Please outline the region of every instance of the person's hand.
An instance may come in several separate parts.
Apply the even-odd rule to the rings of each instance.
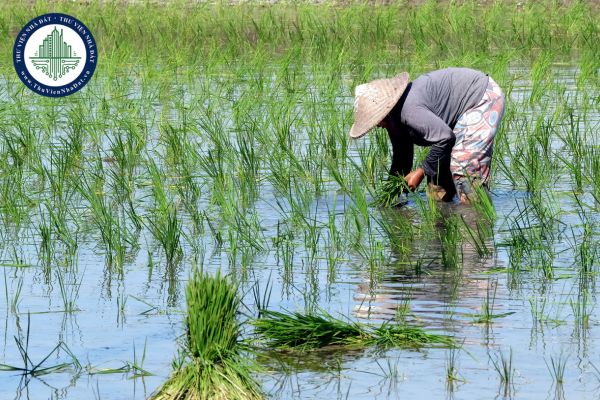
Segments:
[[[405,176],[406,181],[408,186],[411,191],[414,191],[419,185],[423,179],[425,175],[424,170],[421,168],[417,168],[416,170],[411,172]]]

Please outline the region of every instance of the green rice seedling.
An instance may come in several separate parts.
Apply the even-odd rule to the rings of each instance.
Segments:
[[[158,167],[151,158],[148,163],[148,168],[152,181],[152,190],[155,203],[155,209],[152,215],[148,216],[145,220],[146,227],[160,244],[164,252],[168,266],[174,266],[178,264],[183,256],[183,251],[181,246],[182,224],[177,215],[177,209],[173,203],[169,201],[167,193],[164,188],[162,175]]]
[[[398,367],[399,359],[398,359],[392,364],[390,358],[385,358],[385,363],[386,364],[382,365],[379,360],[375,360],[376,363],[381,371],[383,378],[388,379],[397,380],[401,375]]]
[[[437,201],[431,196],[425,196],[424,200],[420,193],[409,193],[409,199],[413,200],[419,212],[419,228],[422,234],[434,233],[437,237],[438,232],[437,227],[438,227],[438,223],[443,217],[437,204]]]
[[[489,284],[486,293],[486,297],[482,305],[480,314],[475,317],[474,323],[479,323],[488,324],[492,323],[494,319],[502,318],[511,315],[515,313],[513,312],[500,313],[496,314],[494,312],[494,308],[496,296],[497,286],[497,282],[494,281]],[[493,294],[492,292],[490,287],[493,287]]]
[[[59,287],[65,313],[72,313],[80,310],[77,308],[76,303],[83,278],[84,273],[78,273],[74,270],[64,271],[57,267],[56,272],[56,277]],[[65,278],[64,274],[67,274],[68,282],[65,282]]]
[[[177,215],[177,209],[171,204],[166,210],[162,210],[159,214],[155,215],[154,218],[150,217],[146,219],[147,224],[146,226],[152,234],[155,239],[160,243],[165,254],[166,260],[168,266],[173,266],[178,264],[183,256],[183,251],[181,245],[182,225],[180,220]]]
[[[27,223],[28,216],[26,212],[28,210],[23,206],[28,203],[27,197],[23,191],[24,189],[22,185],[23,173],[19,170],[12,171],[5,176],[0,184],[0,212],[4,220],[4,224],[7,226],[11,226],[15,231],[19,230],[23,223]]]
[[[494,150],[492,158],[492,163],[496,172],[494,174],[509,183],[512,188],[518,188],[521,184],[520,179],[516,178],[513,173],[513,169],[511,160],[512,158],[512,142],[509,140],[508,135],[502,132],[502,128],[508,124],[507,120],[509,120],[512,115],[511,109],[507,107],[501,127],[501,131],[496,134],[494,142]]]
[[[472,222],[466,220],[465,216],[461,214],[460,218],[463,223],[462,227],[470,239],[473,246],[480,257],[488,257],[492,255],[492,249],[487,245],[486,240],[493,234],[489,225],[489,221],[484,221],[476,220]],[[471,226],[474,225],[474,228]]]
[[[47,223],[46,218],[43,214],[40,206],[39,213],[41,216],[40,220],[41,220],[37,227],[39,238],[40,236],[40,242],[38,250],[38,257],[41,261],[43,266],[49,266],[52,258],[53,251],[54,251],[50,225]],[[48,277],[45,278],[48,280]]]
[[[550,356],[550,364],[545,360],[546,365],[549,372],[552,378],[556,385],[562,385],[564,382],[564,375],[566,367],[567,362],[569,357],[562,352],[555,358],[554,356]]]
[[[519,214],[516,218],[509,218],[511,227],[510,232],[511,236],[510,240],[512,248],[509,247],[509,255],[515,255],[521,258],[528,259],[532,269],[541,272],[545,278],[552,278],[554,275],[554,261],[555,254],[552,247],[547,245],[551,240],[555,240],[558,236],[558,229],[562,223],[557,217],[556,213],[542,200],[541,196],[533,195],[530,203],[523,208],[518,202],[517,207]],[[512,260],[513,268],[518,269],[520,261]]]
[[[3,130],[0,134],[2,136],[4,148],[6,152],[8,162],[17,170],[22,170],[25,165],[29,162],[29,158],[36,155],[37,137],[32,126],[20,120],[16,120],[15,132],[8,130]]]
[[[589,294],[587,288],[582,288],[577,295],[576,300],[569,300],[569,305],[571,309],[574,320],[575,326],[578,331],[586,331],[589,327],[590,318],[594,305],[595,304],[590,304]]]
[[[345,136],[339,133],[344,132],[343,125],[344,123],[342,118],[338,116],[337,110],[333,110],[332,114],[328,114],[324,122],[317,117],[315,125],[319,127],[319,137],[317,140],[321,145],[323,149],[325,166],[329,174],[338,185],[342,192],[349,192],[349,176],[347,159],[348,155],[348,146],[349,142]],[[322,107],[320,104],[315,104],[315,114],[321,113]],[[325,100],[332,105],[336,103],[335,98]],[[334,92],[333,97],[338,96]],[[328,126],[321,126],[326,123]],[[333,77],[337,77],[336,73]]]
[[[146,159],[148,173],[150,177],[152,193],[156,210],[158,214],[164,214],[170,207],[169,197],[166,189],[167,185],[165,183],[165,176],[159,165],[156,162],[154,158],[149,155]]]
[[[191,218],[197,233],[204,234],[204,228],[202,215],[199,210],[198,205],[202,192],[202,182],[197,179],[195,160],[197,159],[197,152],[187,143],[183,145],[184,153],[179,156],[181,160],[177,165],[177,169],[176,173],[179,178],[177,185],[177,189],[180,198],[187,212]]]
[[[318,224],[317,215],[317,210],[315,210],[314,217],[310,215],[306,216],[302,216],[303,220],[303,225],[301,229],[304,231],[304,246],[307,251],[307,255],[308,265],[313,265],[316,261],[317,253],[319,249],[319,245],[321,241],[323,226],[320,224]]]
[[[493,358],[490,354],[490,360],[495,370],[498,374],[500,380],[500,384],[503,395],[507,396],[511,394],[513,390],[514,379],[516,371],[513,365],[512,348],[509,351],[508,357],[500,350]]]
[[[400,256],[405,256],[409,257],[412,253],[412,243],[416,234],[416,230],[412,222],[407,215],[397,212],[394,210],[388,210],[391,212],[383,212],[378,216],[373,217],[376,221],[379,228],[380,232],[387,240],[389,244],[389,248],[393,249],[394,253]]]
[[[575,116],[573,110],[570,110],[568,117],[568,124],[563,128],[567,131],[560,135],[558,135],[560,140],[565,144],[567,150],[566,154],[562,153],[557,153],[557,157],[561,160],[563,164],[570,172],[573,179],[574,191],[580,195],[583,191],[584,161],[586,158],[587,149],[585,132],[581,132],[582,119],[581,116]]]
[[[5,303],[7,310],[6,310],[8,314],[9,302],[9,297],[8,282],[6,273],[6,269],[3,269],[4,280],[5,298]]]
[[[102,193],[97,192],[90,184],[87,178],[84,175],[78,185],[79,193],[88,201],[90,210],[92,214],[92,220],[94,224],[100,232],[103,243],[106,249],[106,260],[109,267],[115,266],[119,271],[123,266],[125,258],[125,243],[128,239],[128,235],[123,223],[114,209],[114,204]]]
[[[475,184],[471,186],[473,187],[474,195],[470,202],[478,213],[484,216],[491,222],[495,221],[496,217],[496,212],[489,193],[488,189],[479,184]]]
[[[119,369],[121,373],[127,373],[131,374],[131,378],[135,379],[139,377],[152,376],[153,374],[144,368],[144,364],[146,355],[147,347],[147,340],[145,340],[144,345],[143,351],[140,358],[138,359],[135,343],[133,345],[133,362],[128,361]]]
[[[361,237],[364,231],[367,237],[374,232],[372,225],[372,220],[369,205],[366,194],[361,186],[355,181],[353,185],[352,198],[356,214],[355,221],[359,239]]]
[[[284,157],[272,157],[267,160],[270,173],[267,176],[267,178],[274,188],[277,193],[284,196],[292,190],[293,171],[289,166],[288,160]]]
[[[67,214],[66,209],[62,208],[55,210],[52,205],[47,201],[43,201],[43,204],[49,217],[50,223],[50,231],[55,234],[57,239],[65,245],[67,249],[71,254],[75,253],[78,247],[78,239],[77,234],[73,234],[67,223]]]
[[[366,239],[367,243],[358,242],[356,247],[356,251],[367,264],[368,262],[369,284],[371,289],[375,289],[384,276],[387,256],[384,242],[376,238],[375,234],[371,233]]]
[[[123,365],[119,367],[100,368],[91,366],[86,366],[86,370],[87,374],[92,375],[124,374],[130,374],[128,378],[135,379],[141,377],[150,376],[155,375],[143,368],[143,359],[141,366],[138,362],[134,357],[134,362],[125,361]]]
[[[593,240],[593,229],[591,223],[586,220],[583,225],[583,233],[577,234],[572,230],[574,242],[578,244],[574,245],[575,257],[578,263],[580,279],[584,279],[593,274],[596,263],[598,259],[598,250],[596,245]]]
[[[218,274],[211,276],[195,271],[186,288],[187,315],[185,321],[186,330],[184,350],[186,362],[180,363],[172,375],[151,398],[156,399],[258,399],[262,398],[259,388],[251,376],[251,370],[246,360],[241,355],[242,348],[239,340],[241,329],[237,316],[241,303],[236,287],[226,278]]]
[[[387,382],[387,393],[388,397],[397,392],[398,388],[398,381],[403,378],[398,365],[401,359],[397,358],[393,363],[388,356],[385,359],[385,363],[375,359],[375,361],[378,367],[382,374],[376,374],[382,376],[382,381],[380,381],[380,385]],[[373,372],[366,371],[364,372],[371,373]],[[340,378],[342,377],[340,373]]]
[[[597,204],[600,204],[600,147],[593,147],[588,153],[588,167],[586,167],[586,171],[590,171],[587,180],[591,183],[592,187],[592,194]]]
[[[556,327],[565,324],[564,320],[560,318],[561,312],[560,306],[554,310],[554,317],[550,316],[551,311],[547,306],[548,299],[544,296],[540,296],[538,297],[533,297],[529,299],[531,310],[531,315],[533,320],[536,324],[541,323]]]
[[[213,237],[215,243],[215,247],[217,248],[221,248],[223,244],[223,239],[222,235],[220,231],[216,229],[216,227],[211,220],[205,210],[204,209],[203,213],[203,217],[206,222]]]
[[[123,327],[126,322],[126,316],[125,309],[128,297],[126,296],[124,292],[121,291],[118,295],[116,299],[117,299],[117,315],[116,322],[117,320],[117,325]]]
[[[328,157],[323,160],[328,173],[339,186],[341,192],[346,192],[346,193],[350,191],[349,183],[349,179],[347,169],[344,165],[340,165],[341,162],[339,160],[332,157]],[[345,170],[341,169],[345,167]]]
[[[256,279],[254,284],[252,290],[254,301],[254,306],[258,313],[258,317],[260,318],[262,311],[268,309],[270,302],[273,287],[272,285],[271,276],[270,274],[262,291],[261,287],[260,280]]]
[[[380,165],[379,159],[380,158],[372,141],[368,143],[362,143],[360,147],[357,148],[358,161],[353,158],[350,158],[353,168],[353,172],[355,172],[365,186],[369,187],[373,187],[375,183],[379,181],[380,174],[382,176],[383,165]]]
[[[259,179],[259,171],[261,168],[261,160],[255,146],[254,132],[243,131],[238,133],[236,137],[239,165],[237,174],[242,184],[250,198],[255,198],[258,194],[258,188],[257,184]]]
[[[328,219],[326,243],[325,246],[327,254],[327,272],[328,270],[327,279],[330,284],[335,281],[337,274],[336,267],[339,262],[342,261],[341,257],[342,253],[341,244],[342,241],[340,232],[337,226],[337,215],[336,211],[337,207],[337,197],[335,197],[333,201],[333,210],[328,210]]]
[[[446,353],[446,386],[449,391],[453,391],[455,382],[466,382],[460,375],[458,369],[458,347],[450,346]]]
[[[556,134],[555,121],[548,119],[545,115],[541,114],[536,120],[533,130],[533,136],[538,144],[541,151],[539,155],[543,160],[546,165],[547,163],[553,172],[553,165],[552,161],[553,157],[551,145],[552,145],[552,139]]]
[[[176,127],[167,122],[159,126],[160,139],[166,148],[166,157],[165,162],[172,167],[182,163],[186,154],[185,146],[189,140],[189,135],[187,125],[186,113],[184,109],[184,114],[182,117],[182,125]]]
[[[227,254],[227,257],[229,261],[229,266],[234,272],[238,264],[238,256],[237,258],[238,250],[238,243],[236,231],[230,228],[227,233],[228,233],[229,250]]]
[[[309,209],[309,207],[314,198],[310,191],[300,182],[295,179],[297,178],[292,178],[291,182],[292,186],[289,187],[288,191],[285,195],[285,201],[278,199],[274,200],[279,211],[290,224],[294,227],[300,227],[304,222],[304,215]]]
[[[397,306],[395,312],[394,316],[394,320],[401,323],[407,321],[407,319],[411,314],[411,304],[413,292],[413,288],[409,287],[404,293]]]
[[[6,301],[6,305],[8,309],[10,303],[10,311],[13,315],[18,313],[18,308],[21,298],[21,293],[23,285],[23,277],[19,277],[16,283],[16,286],[13,293],[12,298],[9,299],[8,278],[7,280],[6,269],[3,270],[4,276],[5,293]]]
[[[459,242],[461,239],[460,231],[458,223],[458,218],[451,216],[443,218],[442,223],[443,225],[438,234],[441,242],[441,251],[442,263],[446,268],[453,269],[457,268],[460,262],[459,247]]]
[[[551,76],[551,70],[550,68],[553,56],[550,52],[544,52],[539,55],[533,64],[530,71],[532,84],[531,94],[529,100],[530,104],[535,104],[539,102],[542,96],[546,91],[548,84],[548,77]]]
[[[199,154],[197,159],[199,168],[210,178],[217,182],[222,182],[225,175],[225,171],[224,158],[222,154],[223,150],[217,149],[213,149],[207,151],[206,155]]]
[[[292,238],[284,241],[281,250],[281,255],[280,255],[283,266],[281,274],[285,291],[289,291],[290,286],[294,284],[294,259],[296,246]]]
[[[265,240],[257,212],[255,210],[245,209],[236,204],[234,195],[232,191],[227,193],[228,200],[220,207],[225,221],[229,224],[230,228],[235,229],[236,233],[236,237],[239,242],[237,245],[241,247],[249,247],[257,251],[263,251],[266,249]]]
[[[512,159],[512,164],[513,170],[512,175],[518,177],[518,181],[525,183],[526,190],[531,193],[539,193],[544,185],[548,182],[549,175],[548,164],[539,155],[541,151],[535,137],[525,134],[527,127],[524,127],[523,136],[519,135],[519,137],[526,138],[526,143],[517,146],[514,150],[515,153]]]
[[[9,371],[16,372],[25,376],[40,376],[55,373],[65,372],[75,366],[79,366],[79,363],[73,354],[63,342],[59,342],[40,362],[34,362],[31,357],[29,350],[30,330],[31,326],[30,313],[27,313],[27,330],[24,338],[15,336],[14,338],[17,349],[22,359],[23,365],[19,366],[4,364],[0,364],[0,371]],[[61,349],[73,358],[71,362],[63,362],[55,365],[45,366],[45,363],[54,355],[58,355]]]
[[[70,174],[72,173],[70,155],[67,149],[62,149],[59,147],[51,147],[49,165],[43,167],[44,178],[48,181],[52,199],[56,206],[60,209],[66,208],[66,204],[61,203],[67,203],[71,193],[70,180]]]
[[[114,162],[114,166],[108,170],[109,184],[115,194],[116,201],[127,205],[129,214],[137,229],[141,229],[141,219],[137,213],[135,203],[135,187],[136,167],[142,162],[141,152],[146,144],[145,139],[139,128],[129,121],[121,121],[118,126],[119,131],[115,134],[113,138],[109,137],[111,156],[110,160]]]

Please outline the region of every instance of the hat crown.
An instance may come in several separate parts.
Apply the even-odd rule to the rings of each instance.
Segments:
[[[370,101],[373,103],[377,103],[382,101],[385,95],[381,89],[381,85],[367,83],[356,86],[355,91],[354,112],[356,113],[359,106],[359,102],[364,101]]]
[[[354,109],[354,122],[349,135],[354,138],[361,137],[383,120],[395,105],[408,85],[409,77],[408,73],[404,72],[395,77],[387,79],[380,79],[376,80],[356,86],[355,90]]]

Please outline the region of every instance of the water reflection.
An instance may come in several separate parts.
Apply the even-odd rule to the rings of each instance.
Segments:
[[[381,319],[406,318],[427,319],[429,326],[442,327],[448,314],[459,318],[468,316],[469,323],[484,310],[486,302],[496,295],[496,288],[486,273],[496,265],[496,255],[493,240],[493,222],[486,218],[474,206],[455,204],[437,204],[438,211],[430,222],[430,230],[424,230],[413,239],[406,226],[407,222],[415,223],[415,210],[409,206],[383,212],[381,216],[398,229],[389,233],[400,236],[390,238],[394,261],[386,267],[374,282],[373,274],[363,276],[363,282],[358,285],[354,297],[355,302],[354,313],[358,318]]]

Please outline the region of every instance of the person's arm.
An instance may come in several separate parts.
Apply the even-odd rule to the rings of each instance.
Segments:
[[[441,168],[448,168],[451,153],[456,139],[454,134],[449,126],[435,114],[425,107],[417,107],[410,115],[407,124],[417,132],[423,136],[423,139],[432,144],[430,151],[422,165],[423,172],[435,182],[438,174]]]
[[[390,168],[390,175],[404,176],[409,173],[413,166],[414,146],[412,142],[405,133],[401,131],[401,127],[391,120],[387,129],[389,138],[392,143],[392,164]]]

